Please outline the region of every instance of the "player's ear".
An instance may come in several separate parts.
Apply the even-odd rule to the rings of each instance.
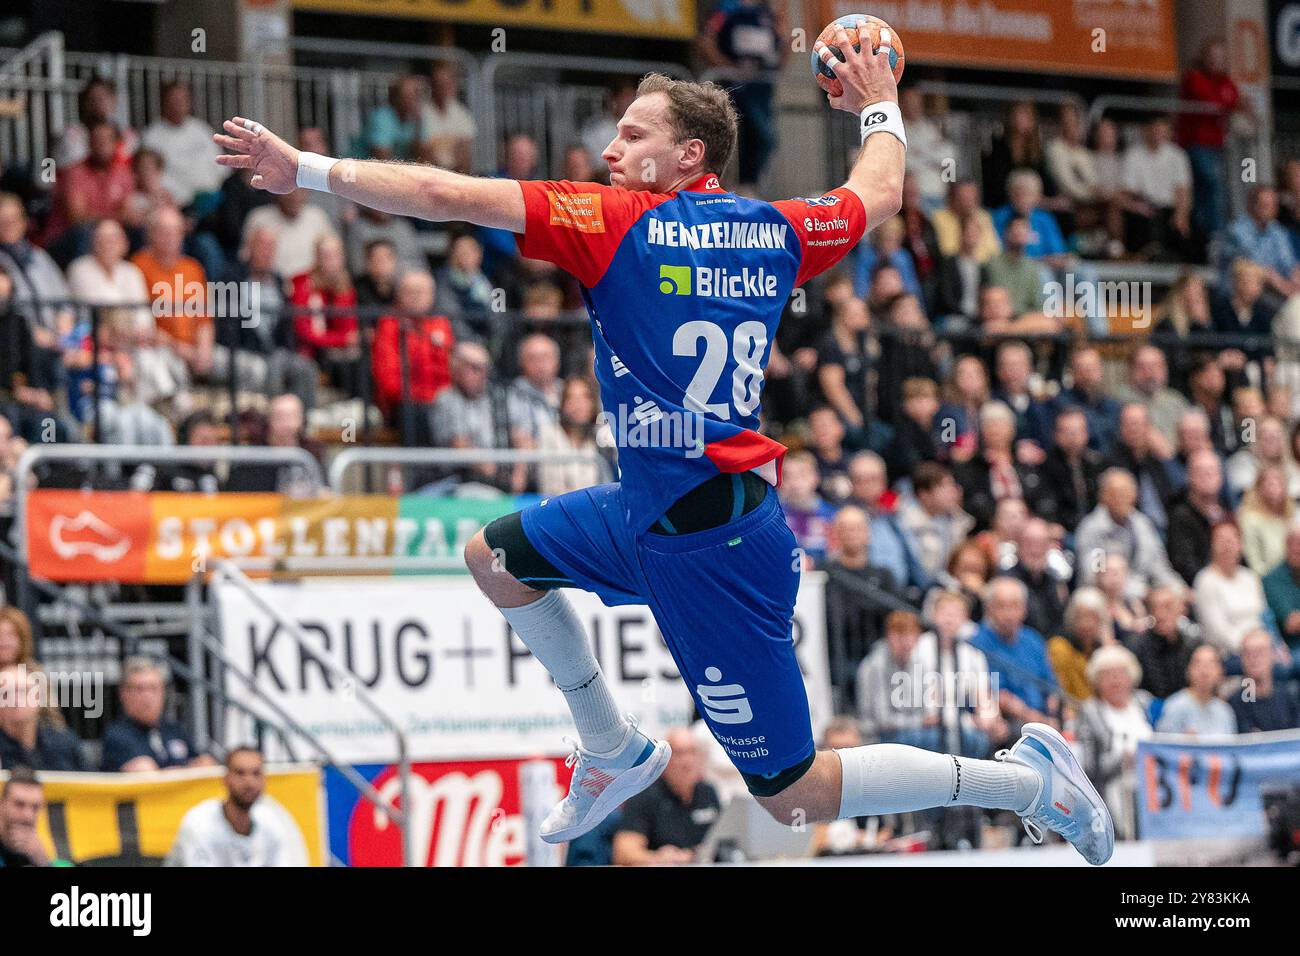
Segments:
[[[706,148],[703,140],[696,138],[685,140],[681,145],[683,150],[681,162],[684,169],[688,169],[703,164],[705,158]]]

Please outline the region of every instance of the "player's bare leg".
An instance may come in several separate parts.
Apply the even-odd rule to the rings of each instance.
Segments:
[[[1009,809],[1021,816],[1033,842],[1041,842],[1043,827],[1062,834],[1089,862],[1099,866],[1111,856],[1115,839],[1109,812],[1060,735],[1044,724],[1028,723],[1016,744],[991,760],[976,760],[891,743],[820,752],[804,775],[777,795],[756,799],[778,821],[790,826],[837,819],[905,812],[951,805],[968,805],[989,809]]]
[[[465,561],[481,591],[502,613],[523,642],[552,677],[568,703],[579,737],[568,760],[574,771],[568,795],[550,812],[540,831],[544,840],[557,843],[574,839],[598,825],[610,811],[657,779],[667,764],[671,752],[666,742],[652,740],[637,729],[635,719],[620,713],[593,654],[584,629],[568,599],[558,590],[539,590],[519,580],[506,570],[505,556],[491,549],[481,529],[465,547]]]

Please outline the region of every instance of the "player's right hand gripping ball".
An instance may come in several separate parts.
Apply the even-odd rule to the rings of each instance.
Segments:
[[[845,58],[836,43],[835,28],[837,24],[845,29],[855,50],[861,50],[863,40],[868,41],[873,53],[884,47],[889,49],[889,61],[895,81],[901,81],[905,58],[903,45],[896,31],[881,19],[863,14],[852,14],[839,17],[821,31],[817,39],[829,47],[833,55],[842,62]],[[811,55],[813,74],[819,86],[831,95],[837,97],[843,94],[843,87],[840,81],[814,50]]]

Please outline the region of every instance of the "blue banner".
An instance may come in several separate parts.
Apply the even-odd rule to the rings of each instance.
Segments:
[[[1268,834],[1261,790],[1277,786],[1300,785],[1300,732],[1289,731],[1248,736],[1220,742],[1198,742],[1191,738],[1160,737],[1139,743],[1137,754],[1139,835],[1144,839],[1214,838],[1233,837],[1258,838]]]

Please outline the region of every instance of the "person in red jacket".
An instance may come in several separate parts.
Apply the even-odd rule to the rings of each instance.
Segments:
[[[1251,115],[1250,101],[1242,99],[1237,86],[1228,72],[1228,54],[1226,42],[1221,38],[1212,38],[1205,43],[1195,64],[1184,76],[1180,89],[1180,99],[1219,107],[1217,112],[1184,112],[1178,118],[1177,141],[1186,151],[1192,168],[1194,197],[1193,224],[1198,233],[1205,238],[1227,225],[1226,195],[1224,189],[1223,153],[1230,113],[1239,109]]]
[[[317,242],[313,269],[292,278],[291,304],[294,308],[294,330],[298,352],[318,363],[335,385],[353,396],[359,394],[359,328],[356,316],[350,311],[356,307],[356,295],[346,265],[346,258],[342,241],[334,235],[323,237]]]
[[[414,270],[406,272],[399,282],[395,304],[398,314],[381,317],[378,321],[372,346],[372,361],[375,403],[401,430],[406,444],[428,444],[427,407],[450,382],[450,356],[454,341],[452,325],[448,317],[432,314],[435,298],[435,281],[427,271]],[[406,420],[408,404],[412,415],[410,422]],[[403,373],[406,380],[403,390]]]

